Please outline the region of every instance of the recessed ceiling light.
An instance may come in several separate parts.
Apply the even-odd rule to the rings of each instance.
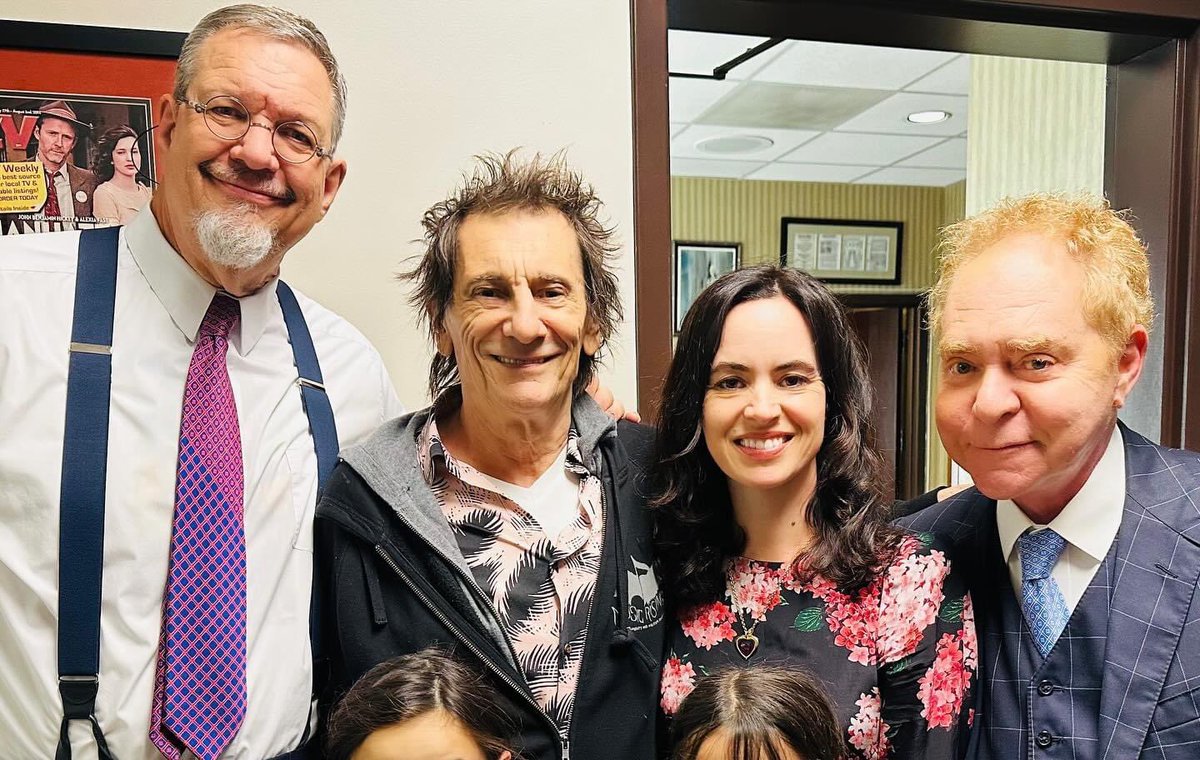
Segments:
[[[728,135],[707,138],[699,141],[695,144],[696,149],[703,152],[720,155],[732,155],[754,153],[771,147],[775,144],[772,139],[758,135]]]
[[[953,115],[949,112],[944,110],[929,110],[910,113],[907,117],[908,122],[916,124],[933,124],[942,122],[948,119]]]

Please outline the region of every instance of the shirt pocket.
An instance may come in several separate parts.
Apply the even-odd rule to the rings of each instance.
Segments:
[[[292,444],[287,448],[285,456],[290,476],[291,499],[295,520],[292,538],[292,548],[310,553],[314,552],[313,531],[313,524],[316,502],[316,457],[311,440],[306,439]]]

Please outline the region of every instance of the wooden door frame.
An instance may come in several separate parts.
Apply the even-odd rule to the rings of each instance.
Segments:
[[[1161,253],[1168,276],[1166,297],[1160,307],[1164,340],[1164,360],[1161,439],[1164,444],[1200,449],[1200,251],[1200,7],[1188,0],[926,0],[898,3],[893,0],[805,0],[802,30],[796,29],[795,3],[773,0],[631,0],[634,169],[634,229],[636,289],[636,340],[639,410],[648,421],[656,418],[660,386],[671,358],[670,277],[670,199],[667,55],[667,26],[714,30],[812,39],[1120,64],[1167,41],[1176,40],[1178,61],[1172,104],[1172,169],[1161,236],[1167,248]],[[1118,205],[1135,206],[1164,202],[1144,185],[1135,183],[1116,192]],[[1131,107],[1116,115],[1117,123],[1135,124],[1144,116]]]

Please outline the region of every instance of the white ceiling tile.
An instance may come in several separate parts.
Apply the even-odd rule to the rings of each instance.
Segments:
[[[700,159],[686,158],[671,158],[671,175],[727,178],[741,178],[757,170],[763,166],[763,162],[749,161]]]
[[[681,158],[671,157],[671,176],[724,176],[728,178],[738,179],[767,165],[760,161],[719,161],[714,158]]]
[[[968,95],[970,82],[970,56],[963,54],[917,81],[910,84],[903,89],[913,91],[945,94]]]
[[[949,168],[965,170],[967,163],[967,142],[965,138],[955,137],[899,162],[897,166],[914,167]]]
[[[841,165],[806,164],[774,162],[744,177],[749,180],[776,180],[822,182],[849,182],[870,171],[871,167]]]
[[[953,58],[957,54],[938,51],[916,50],[827,43],[808,41],[797,41],[753,75],[753,79],[760,81],[816,85],[830,87],[854,87],[897,90],[927,74],[935,68]]]
[[[668,30],[668,70],[673,73],[711,74],[714,68],[740,55],[769,38],[677,30]],[[764,63],[756,57],[739,66],[735,70],[760,66]],[[773,50],[763,52],[764,57],[777,51]]]
[[[669,84],[669,117],[672,122],[690,122],[739,85],[737,82],[672,78]]]
[[[685,123],[671,123],[669,132],[671,139],[675,137],[689,126]]]
[[[893,163],[932,146],[941,140],[934,137],[883,135],[870,135],[834,132],[823,134],[782,157],[786,162],[841,164],[864,166],[881,166]]]
[[[888,167],[855,180],[853,184],[911,185],[924,186],[946,186],[964,180],[966,175],[965,170],[900,167]]]
[[[693,125],[671,140],[670,153],[672,157],[697,158],[711,158],[770,161],[776,159],[819,134],[815,131]],[[696,147],[699,142],[721,137],[739,137],[742,136],[766,137],[773,144],[757,151],[719,156]]]
[[[838,131],[870,132],[909,135],[935,135],[947,136],[960,134],[967,125],[967,96],[958,96],[899,92],[838,126]],[[907,116],[912,113],[927,110],[945,110],[952,114],[948,120],[934,124],[914,124],[907,121]]]
[[[825,131],[834,128],[873,107],[892,95],[893,91],[856,88],[835,88],[748,81],[740,84],[733,92],[722,98],[693,121],[697,123],[722,126],[753,127]]]

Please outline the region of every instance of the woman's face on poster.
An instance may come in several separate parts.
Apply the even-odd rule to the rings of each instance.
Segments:
[[[135,137],[124,137],[118,141],[113,150],[112,157],[115,172],[122,175],[132,177],[136,176],[141,167],[141,155]]]

